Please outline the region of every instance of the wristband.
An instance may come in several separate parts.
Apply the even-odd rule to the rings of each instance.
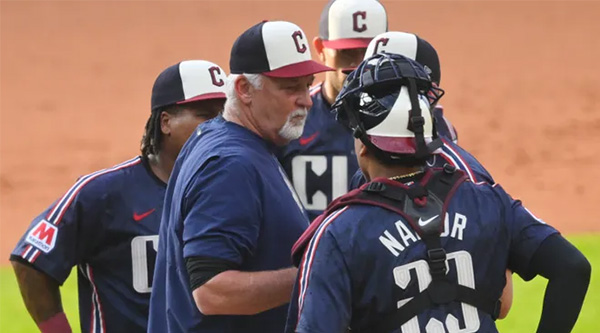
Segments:
[[[42,333],[70,333],[72,332],[66,316],[64,312],[60,312],[43,322],[38,325],[38,327]]]

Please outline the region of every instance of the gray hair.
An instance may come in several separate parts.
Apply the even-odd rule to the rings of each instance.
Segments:
[[[239,103],[239,100],[235,90],[235,85],[236,79],[240,76],[244,76],[248,81],[253,88],[259,90],[263,89],[264,82],[264,78],[262,74],[230,74],[227,78],[225,87],[226,101],[224,107],[224,113],[225,118],[229,118],[226,116],[236,112],[237,107]]]

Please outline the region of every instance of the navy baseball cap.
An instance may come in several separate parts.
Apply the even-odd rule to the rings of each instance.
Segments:
[[[305,76],[333,69],[312,60],[308,40],[302,29],[293,23],[282,21],[263,21],[251,27],[239,36],[232,47],[230,61],[230,74],[261,74],[272,77],[280,77],[284,78]]]
[[[366,48],[373,37],[388,30],[387,14],[383,5],[378,0],[331,0],[324,8],[321,15],[319,27],[319,36],[323,41],[324,46],[331,49],[343,49]]]
[[[158,76],[153,85],[151,101],[151,109],[155,111],[167,106],[178,104],[183,104],[202,100],[215,99],[225,99],[225,83],[226,75],[224,70],[219,66],[211,62],[202,60],[190,60],[184,61],[167,68]]]
[[[439,85],[441,78],[441,71],[439,57],[434,47],[427,41],[414,34],[410,33],[395,31],[378,34],[369,44],[365,53],[364,60],[368,59],[375,54],[384,52],[388,53],[399,54],[417,62],[422,65],[430,76],[432,81]],[[342,71],[346,73],[351,72],[355,68],[347,68]]]

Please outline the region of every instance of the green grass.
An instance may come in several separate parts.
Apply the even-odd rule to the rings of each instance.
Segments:
[[[516,274],[514,280],[514,302],[508,317],[504,320],[497,321],[500,332],[517,333],[527,333],[534,332],[541,312],[541,308],[546,280],[539,277],[530,282],[524,283]],[[597,319],[600,315],[600,234],[567,237],[587,256],[593,267],[591,284],[581,313],[577,324],[573,332],[578,333],[599,332]],[[11,267],[1,267],[0,272],[0,333],[22,333],[36,332],[36,326],[28,314],[21,299],[20,295]],[[79,327],[76,285],[76,274],[73,272],[62,289],[62,293],[64,308],[71,324],[77,333]]]
[[[36,325],[29,315],[22,300],[18,286],[11,266],[0,268],[0,333],[24,333],[39,332]],[[77,297],[77,273],[75,268],[61,289],[61,295],[63,303],[63,308],[73,329],[73,332],[79,332],[78,298]]]
[[[537,277],[533,280],[529,282],[524,282],[518,275],[514,275],[514,302],[507,318],[503,320],[498,320],[497,325],[500,332],[535,332],[540,315],[543,299],[543,295],[547,280],[541,277]],[[592,265],[592,272],[591,281],[583,307],[573,332],[578,333],[600,332],[598,318],[600,315],[600,234],[590,235],[572,236],[567,238],[576,245],[579,250],[583,252]]]

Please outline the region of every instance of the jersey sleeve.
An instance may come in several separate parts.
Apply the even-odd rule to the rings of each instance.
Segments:
[[[445,123],[445,125],[447,129],[447,138],[451,140],[454,144],[458,144],[458,135],[457,131],[455,127],[450,121],[447,117],[443,116],[443,119]]]
[[[71,271],[72,267],[84,261],[96,245],[101,236],[100,220],[105,206],[105,199],[102,195],[98,195],[92,184],[83,176],[58,200],[41,214],[34,219],[11,253],[11,259],[28,263],[37,269],[49,275],[62,285]]]
[[[245,161],[240,157],[220,157],[209,161],[194,175],[187,187],[182,209],[183,215],[183,257],[201,256],[217,258],[240,264],[247,258],[254,254],[260,229],[261,214],[260,190],[258,186],[258,173]]]
[[[434,108],[433,113],[436,123],[436,129],[439,136],[442,136],[450,140],[457,145],[458,142],[458,135],[456,129],[447,117],[445,117],[443,107],[440,105],[438,105]]]
[[[505,198],[508,212],[506,213],[511,242],[508,264],[508,268],[514,272],[518,273],[524,280],[528,281],[536,276],[530,273],[528,267],[533,256],[543,241],[552,235],[559,232],[554,228],[535,216],[524,206],[520,200],[514,200],[507,193],[502,193]],[[499,186],[495,186],[501,191],[503,191]]]
[[[318,230],[310,243],[299,267],[299,272],[297,284],[298,290],[297,298],[291,301],[296,302],[297,312],[288,314],[288,326],[293,324],[296,316],[296,329],[290,332],[313,333],[329,333],[346,332],[350,324],[351,316],[352,293],[350,275],[345,259],[331,231],[327,230],[327,219],[322,225],[323,230]]]
[[[492,176],[482,164],[471,154],[458,145],[444,138],[441,138],[444,144],[440,149],[440,154],[436,155],[433,160],[433,164],[438,167],[443,167],[444,164],[449,164],[465,172],[471,181],[475,183],[480,182],[484,182],[490,184],[494,184],[495,182]]]
[[[349,187],[349,191],[353,190],[358,188],[367,182],[366,178],[363,173],[361,169],[359,168],[352,177],[350,181]]]

